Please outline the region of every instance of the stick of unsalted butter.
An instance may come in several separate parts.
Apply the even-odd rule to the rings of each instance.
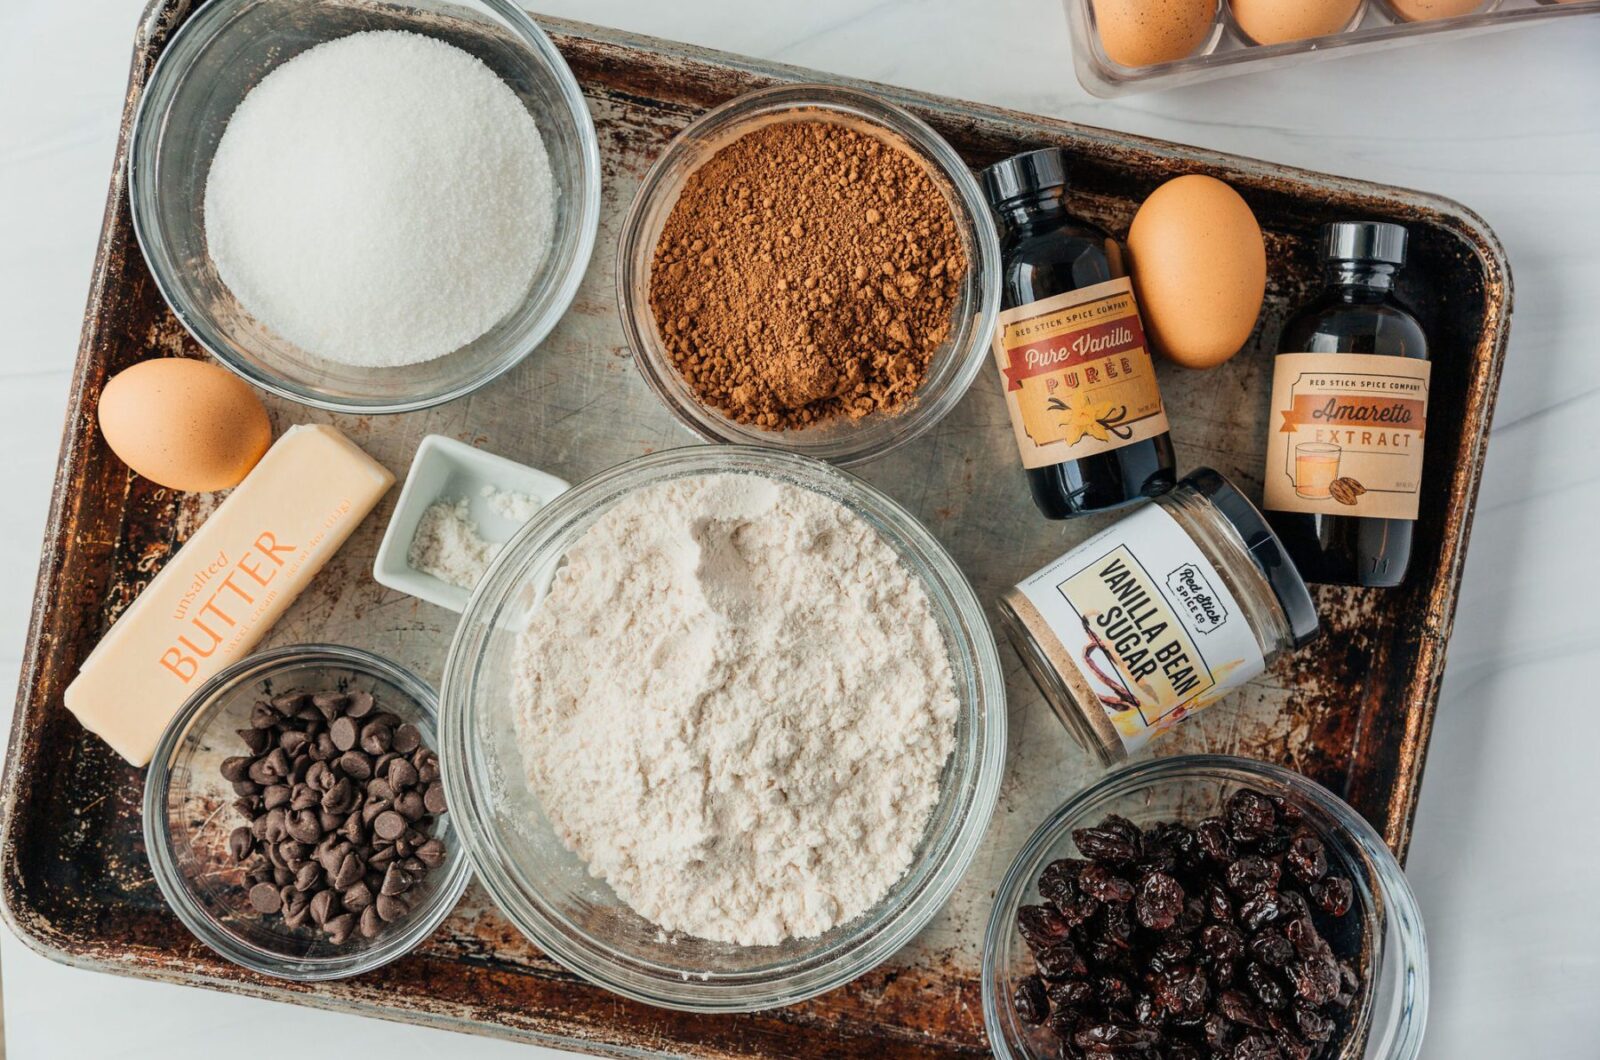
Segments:
[[[137,767],[147,764],[162,733],[185,699],[210,677],[251,650],[393,484],[394,476],[336,429],[318,424],[291,427],[149,584],[94,649],[65,693],[65,705],[84,725]]]

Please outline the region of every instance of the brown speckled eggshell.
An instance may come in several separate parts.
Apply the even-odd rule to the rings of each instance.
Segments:
[[[1128,235],[1129,264],[1142,319],[1152,348],[1178,364],[1194,368],[1212,367],[1231,358],[1250,337],[1263,302],[1266,278],[1265,246],[1259,225],[1246,202],[1226,183],[1205,175],[1185,175],[1164,183],[1147,198],[1136,214]]]
[[[1220,0],[1092,0],[1096,31],[1106,55],[1113,61],[1126,67],[1140,67],[1178,60],[1193,54],[1205,43],[1216,20]]]
[[[1257,44],[1268,45],[1325,36],[1342,32],[1351,23],[1361,6],[1361,0],[1229,0],[1230,11],[1235,24],[1249,40]]]
[[[160,358],[137,363],[108,380],[99,401],[99,422],[103,436],[114,453],[135,472],[163,486],[181,491],[207,492],[236,486],[264,455],[272,440],[271,426],[264,406],[249,385],[217,365],[183,358]]]

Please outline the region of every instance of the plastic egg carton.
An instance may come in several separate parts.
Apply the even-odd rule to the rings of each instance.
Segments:
[[[1093,0],[1064,0],[1073,36],[1074,65],[1080,82],[1092,94],[1103,97],[1160,88],[1171,88],[1240,73],[1276,69],[1316,59],[1396,47],[1433,39],[1442,34],[1475,34],[1504,29],[1546,18],[1600,14],[1600,0],[1559,3],[1555,0],[1487,0],[1478,10],[1466,15],[1422,21],[1404,21],[1385,0],[1364,0],[1348,29],[1331,35],[1271,45],[1257,45],[1234,23],[1229,0],[1219,0],[1214,27],[1194,54],[1182,59],[1139,67],[1122,66],[1106,56],[1096,29]]]

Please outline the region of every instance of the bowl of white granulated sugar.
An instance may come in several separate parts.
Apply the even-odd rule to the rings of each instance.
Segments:
[[[873,967],[910,939],[944,903],[971,860],[994,809],[1006,753],[1004,686],[993,637],[977,598],[952,559],[916,519],[875,488],[818,460],[768,449],[698,446],[644,456],[590,479],[550,502],[500,551],[465,613],[446,663],[441,700],[441,754],[449,804],[479,878],[501,909],[534,943],[576,972],[613,991],[652,1004],[702,1011],[741,1011],[789,1004],[836,987]]]
[[[178,319],[221,362],[257,386],[310,406],[357,413],[406,412],[461,397],[510,369],[539,345],[571,303],[593,247],[599,215],[600,177],[595,129],[577,83],[553,44],[513,0],[458,0],[445,7],[422,0],[211,0],[186,21],[162,53],[137,110],[129,154],[129,189],[135,230],[157,285]]]

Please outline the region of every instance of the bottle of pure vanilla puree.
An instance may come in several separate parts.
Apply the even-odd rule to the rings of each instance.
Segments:
[[[1189,716],[1203,710],[1263,671],[1272,656],[1307,643],[1318,631],[1318,617],[1310,594],[1283,546],[1255,506],[1221,474],[1203,467],[1179,481],[1177,486],[1060,557],[1003,594],[999,608],[1003,626],[1044,695],[1073,736],[1107,765],[1142,750]]]

